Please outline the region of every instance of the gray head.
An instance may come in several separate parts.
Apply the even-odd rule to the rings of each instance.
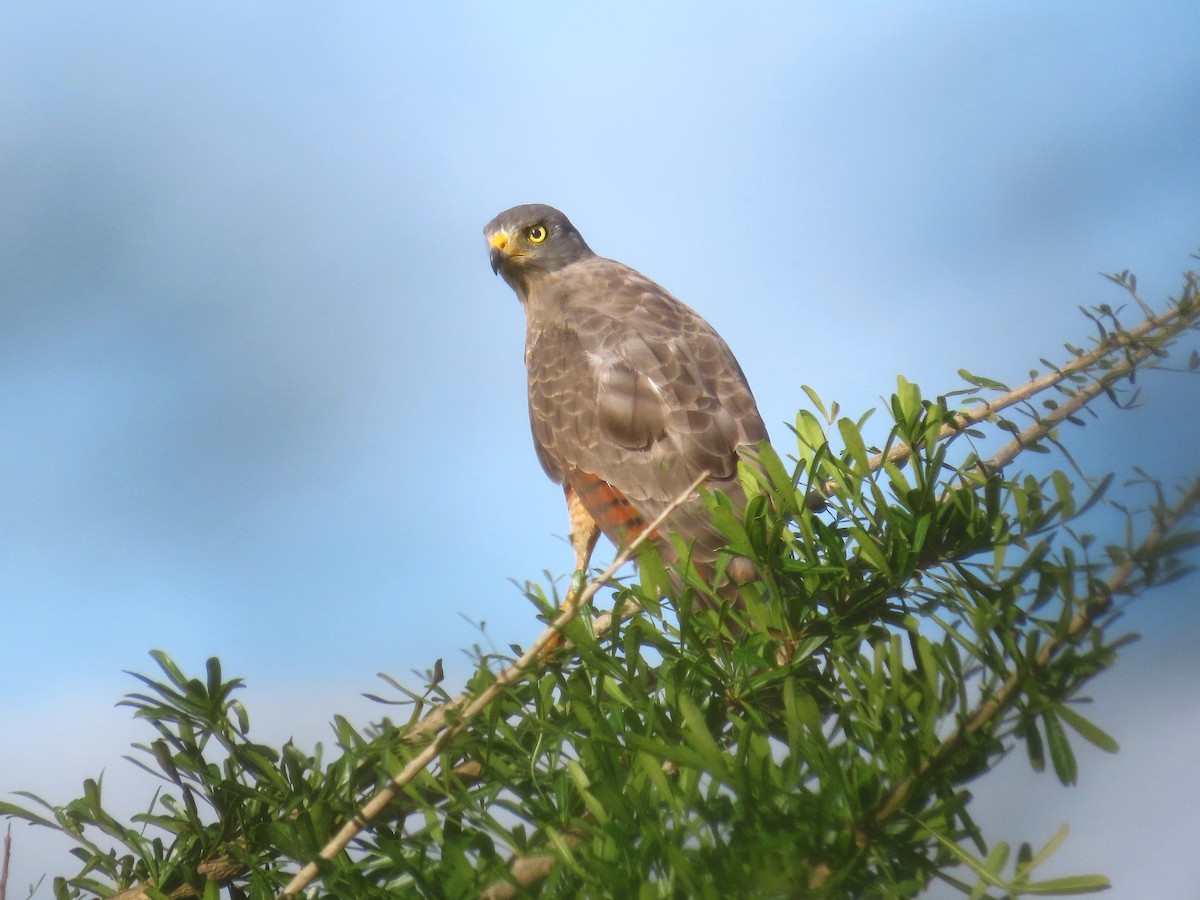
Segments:
[[[594,255],[579,233],[563,213],[545,204],[528,204],[510,208],[496,216],[483,230],[490,249],[491,267],[524,299],[531,281],[540,274],[553,272],[581,259]]]

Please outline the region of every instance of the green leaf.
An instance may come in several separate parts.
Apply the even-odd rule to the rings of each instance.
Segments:
[[[681,692],[675,695],[675,702],[684,721],[685,730],[689,738],[689,745],[698,752],[705,761],[705,767],[715,774],[725,775],[726,768],[722,750],[718,745],[708,727],[707,723],[698,706],[688,694]]]
[[[60,830],[60,826],[54,821],[33,813],[24,808],[5,801],[0,801],[0,815],[15,817],[27,822],[55,830]],[[16,792],[26,796],[31,796],[24,792]]]
[[[860,431],[854,422],[847,418],[840,418],[837,423],[839,431],[848,453],[855,464],[856,474],[864,477],[869,471],[869,456]]]
[[[1076,507],[1070,482],[1064,472],[1055,469],[1051,476],[1057,500],[1062,509],[1062,516],[1069,519],[1073,514]]]
[[[919,417],[922,411],[921,396],[918,386],[910,382],[902,375],[898,375],[896,398],[898,408],[903,422],[915,422]]]
[[[1107,877],[1095,874],[1089,874],[1051,879],[1038,882],[1024,883],[1019,887],[1022,893],[1044,896],[1062,896],[1088,894],[1106,890],[1111,887],[1111,882]]]
[[[806,410],[802,410],[797,413],[795,424],[795,431],[797,436],[798,454],[801,460],[810,465],[816,457],[818,451],[827,441],[823,426],[814,415]]]
[[[624,736],[625,741],[628,745],[653,757],[693,769],[703,771],[709,768],[707,757],[691,748],[675,744],[667,744],[661,741],[648,738],[636,733],[630,733]]]
[[[886,557],[881,549],[875,542],[875,538],[860,527],[855,526],[849,529],[849,534],[854,541],[860,556],[875,569],[888,577],[892,577],[892,569]]]
[[[964,368],[958,369],[958,375],[970,384],[977,387],[983,387],[999,391],[1009,391],[1008,387],[1002,383],[980,376],[975,375]]]
[[[1064,730],[1058,717],[1054,711],[1047,709],[1042,714],[1051,761],[1055,772],[1061,783],[1068,786],[1076,784],[1078,775],[1077,762]]]
[[[917,822],[921,826],[964,865],[968,867],[982,882],[992,887],[999,888],[1006,887],[1005,883],[990,871],[985,862],[977,858],[954,842],[935,831],[923,822]]]
[[[1044,863],[1062,846],[1069,834],[1069,828],[1068,824],[1063,824],[1058,830],[1037,853],[1030,858],[1021,873],[1032,871]]]
[[[1195,530],[1191,531],[1181,531],[1173,532],[1161,540],[1156,549],[1156,553],[1163,557],[1180,554],[1200,544],[1200,531]]]
[[[1056,708],[1057,714],[1074,730],[1083,738],[1104,751],[1114,754],[1119,752],[1119,745],[1113,738],[1089,720],[1085,718],[1068,705],[1062,705]]]
[[[1005,842],[999,842],[993,849],[986,859],[985,864],[988,870],[999,878],[1002,871],[1009,858],[1011,852],[1011,848],[1009,844]]]
[[[671,582],[661,556],[652,542],[647,542],[641,546],[637,552],[639,578],[646,593],[653,596],[667,596],[672,592]]]
[[[604,675],[602,682],[604,691],[606,695],[611,697],[624,706],[628,708],[636,708],[636,706],[622,688],[619,680],[609,675]]]
[[[1022,720],[1022,729],[1021,733],[1024,738],[1028,758],[1032,769],[1037,772],[1042,772],[1045,768],[1045,749],[1036,719],[1032,716],[1024,716]]]
[[[757,447],[756,456],[764,466],[772,483],[777,487],[794,486],[794,480],[779,455],[765,440]]]
[[[826,420],[830,420],[830,416],[825,406],[815,391],[810,386],[802,384],[801,389]]]
[[[607,824],[610,819],[608,811],[591,790],[592,782],[578,761],[571,759],[566,762],[568,773],[577,790],[579,795],[590,812],[601,825]]]

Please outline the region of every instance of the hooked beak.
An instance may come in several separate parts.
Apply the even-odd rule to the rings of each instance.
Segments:
[[[504,231],[498,231],[487,240],[490,248],[489,259],[493,273],[497,274],[508,259],[509,234]]]

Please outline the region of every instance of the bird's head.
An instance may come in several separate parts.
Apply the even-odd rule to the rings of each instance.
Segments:
[[[557,209],[543,204],[528,204],[511,208],[497,215],[483,230],[490,249],[490,260],[493,271],[501,275],[523,299],[532,279],[540,274],[554,272],[580,259],[594,255],[567,217]]]

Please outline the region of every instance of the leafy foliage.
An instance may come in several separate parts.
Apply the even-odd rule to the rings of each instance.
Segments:
[[[750,498],[744,516],[719,495],[709,505],[734,554],[751,558],[761,577],[742,589],[743,608],[732,608],[692,573],[674,603],[635,583],[616,589],[612,616],[563,621],[570,652],[517,659],[481,653],[464,697],[450,697],[434,672],[419,692],[387,682],[414,710],[404,724],[385,719],[362,731],[337,716],[335,757],[254,743],[236,679],[226,680],[214,658],[203,679],[191,678],[160,652],[152,654],[161,672],[124,701],[156,734],[132,760],[164,782],[144,813],[125,824],[105,811],[100,780],[85,782],[83,796],[60,807],[24,793],[30,808],[0,802],[0,811],[71,835],[84,868],[54,882],[55,897],[314,897],[506,897],[522,891],[543,896],[697,897],[912,896],[939,878],[972,896],[1085,893],[1108,885],[1098,874],[1038,880],[1037,869],[1062,842],[1065,830],[1043,848],[990,844],[971,818],[969,785],[1016,748],[1068,785],[1077,779],[1078,739],[1115,753],[1116,742],[1081,713],[1082,689],[1113,662],[1124,640],[1116,625],[1127,600],[1187,572],[1183,556],[1200,538],[1180,526],[1200,500],[1200,480],[1184,487],[1172,504],[1154,484],[1148,526],[1132,516],[1129,541],[1100,548],[1082,529],[1111,503],[1112,477],[1090,480],[1073,470],[1010,472],[1016,454],[1062,447],[1060,429],[1102,397],[1127,405],[1134,373],[1163,364],[1174,343],[1197,325],[1196,278],[1189,273],[1181,299],[1129,330],[1108,306],[1087,312],[1098,329],[1094,347],[1015,390],[965,372],[963,390],[930,399],[902,377],[883,412],[891,421],[876,451],[865,416],[854,422],[806,388],[813,409],[795,420],[796,456],[787,462],[768,447],[741,472]],[[546,614],[555,608],[545,589],[530,584],[528,596]],[[1014,437],[987,458],[980,449],[997,432]],[[661,564],[642,559],[645,584],[661,579]],[[417,756],[440,731],[431,766]],[[473,707],[465,701],[492,689],[496,696]],[[1116,277],[1139,304],[1134,279]],[[293,877],[314,860],[317,878]],[[1008,407],[1024,411],[1024,423],[1004,416]],[[1039,409],[1029,399],[1053,391]]]

